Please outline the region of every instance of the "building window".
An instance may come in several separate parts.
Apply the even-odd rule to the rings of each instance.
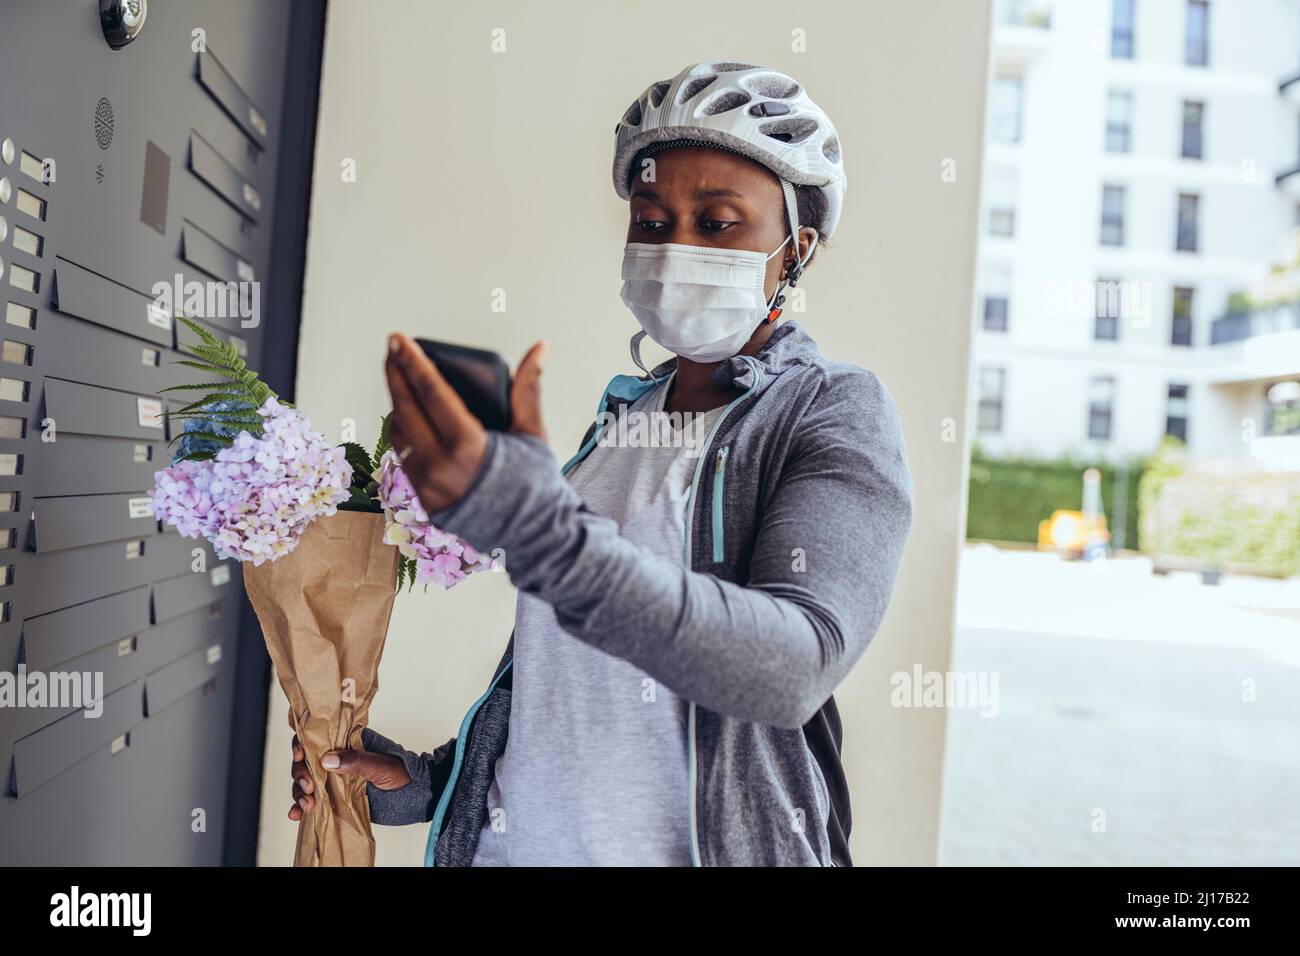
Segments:
[[[1118,341],[1119,319],[1124,307],[1124,284],[1118,279],[1098,279],[1096,283],[1094,339],[1101,341]]]
[[[1199,196],[1193,194],[1179,194],[1178,203],[1176,249],[1180,251],[1197,252]]]
[[[1175,287],[1173,291],[1173,300],[1171,330],[1171,345],[1178,346],[1192,346],[1192,319],[1193,289],[1189,287]]]
[[[1125,187],[1106,184],[1103,188],[1100,241],[1102,245],[1121,246],[1124,241],[1124,219]]]
[[[1001,5],[1001,13],[1000,18],[1002,23],[1014,26],[1025,26],[1042,29],[1050,29],[1051,15],[1050,6],[1036,0],[1005,0]]]
[[[1183,158],[1203,159],[1203,138],[1202,134],[1204,107],[1204,103],[1193,101],[1184,101],[1183,105],[1182,126],[1182,139],[1181,154]]]
[[[1283,436],[1300,435],[1300,381],[1282,381],[1269,386],[1266,391],[1267,406],[1265,428],[1265,436]]]
[[[1185,61],[1188,65],[1203,66],[1208,65],[1208,31],[1209,5],[1207,0],[1188,0],[1186,15]]]
[[[1185,384],[1169,384],[1167,395],[1167,406],[1165,434],[1177,438],[1185,443],[1187,439],[1188,413],[1188,400],[1189,386]]]
[[[1005,370],[1001,368],[983,367],[979,370],[978,391],[977,429],[979,433],[992,434],[1000,432],[1002,428],[1003,401],[1005,382]]]
[[[1088,437],[1093,440],[1106,441],[1111,437],[1115,388],[1115,379],[1111,377],[1095,377],[1090,380],[1088,410]]]
[[[1112,11],[1112,23],[1110,53],[1112,58],[1125,59],[1132,59],[1134,55],[1134,0],[1113,0]]]
[[[999,76],[995,78],[992,94],[991,109],[990,139],[996,143],[1011,144],[1020,143],[1022,131],[1023,79],[1019,76]]]
[[[991,331],[1006,331],[1008,327],[1008,298],[1004,296],[986,296],[984,300],[983,323],[984,330]]]
[[[1108,152],[1125,153],[1130,151],[1130,133],[1133,103],[1131,92],[1113,90],[1108,93],[1105,138],[1105,147]]]
[[[992,207],[989,211],[988,233],[990,236],[1009,237],[1014,237],[1015,213],[1014,208],[1004,207]]]

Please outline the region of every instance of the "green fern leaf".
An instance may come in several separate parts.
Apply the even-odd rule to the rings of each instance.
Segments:
[[[178,360],[172,363],[173,364],[194,368],[208,373],[217,374],[225,374],[224,370],[215,366],[210,363],[191,360]]]
[[[177,391],[207,390],[225,388],[231,384],[227,381],[219,381],[217,382],[208,382],[185,385],[173,386],[159,390],[159,394]]]
[[[220,341],[217,337],[202,325],[182,316],[178,316],[176,319],[197,335],[204,341],[210,344],[220,343]]]
[[[175,436],[167,443],[169,445],[178,441],[185,436],[189,436],[195,439],[204,439],[213,441],[226,446],[231,445],[231,439],[227,436],[218,435],[213,433],[201,431],[196,431],[192,432],[186,432]]]
[[[380,431],[373,458],[376,468],[383,455],[390,447],[391,412],[381,418]]]
[[[220,402],[245,403],[249,398],[243,394],[228,392],[212,393],[197,401],[183,407],[178,412],[183,413],[206,408],[215,403]],[[214,412],[214,416],[222,413]]]

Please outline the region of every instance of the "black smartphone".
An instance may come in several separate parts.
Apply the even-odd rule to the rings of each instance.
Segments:
[[[511,380],[509,366],[500,354],[492,351],[433,340],[417,338],[415,341],[465,403],[470,412],[489,430],[506,431],[510,426],[510,410],[509,393]]]

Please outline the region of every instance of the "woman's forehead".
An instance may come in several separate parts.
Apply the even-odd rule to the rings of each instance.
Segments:
[[[633,195],[649,191],[679,195],[702,193],[720,194],[731,192],[741,197],[764,201],[781,195],[779,179],[765,167],[741,155],[707,147],[678,147],[652,156],[654,162],[653,181],[647,182],[637,175],[632,191]]]

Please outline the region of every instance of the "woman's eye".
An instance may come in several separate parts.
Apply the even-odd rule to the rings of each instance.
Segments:
[[[733,226],[735,222],[714,219],[701,222],[701,226],[707,231],[712,232],[722,232]]]
[[[635,225],[644,232],[652,232],[657,231],[665,225],[662,221],[654,220],[636,220]]]

